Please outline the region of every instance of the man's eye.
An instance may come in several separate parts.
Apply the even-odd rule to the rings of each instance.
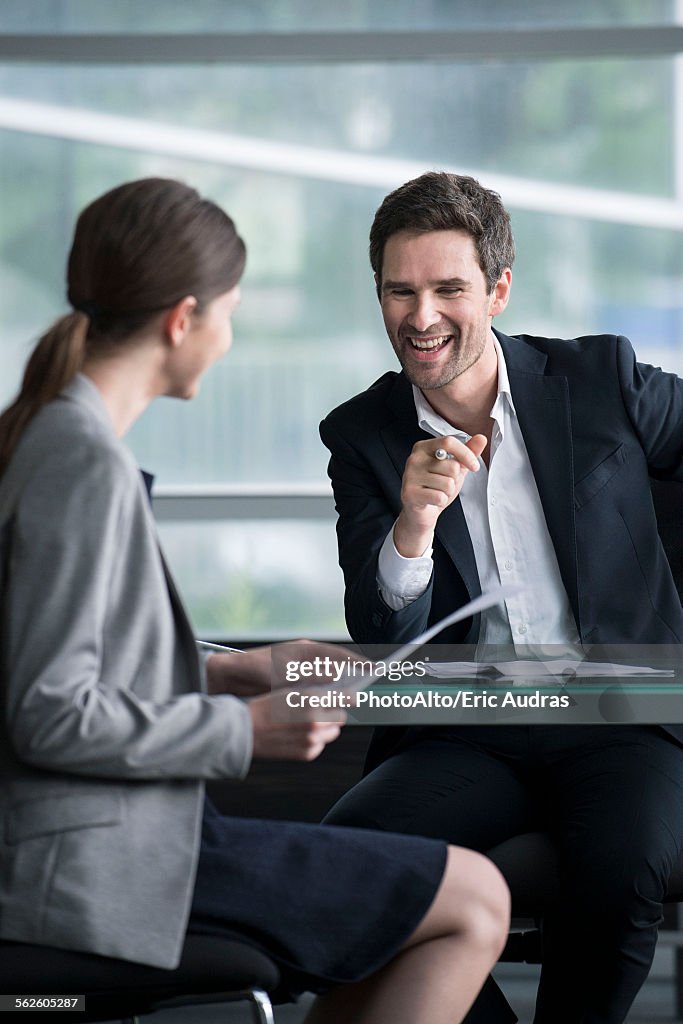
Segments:
[[[462,292],[462,289],[458,287],[453,287],[451,288],[443,288],[439,289],[440,294],[451,296],[459,294]]]

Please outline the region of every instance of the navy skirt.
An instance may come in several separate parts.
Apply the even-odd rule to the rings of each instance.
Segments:
[[[284,997],[305,991],[321,992],[338,983],[357,981],[379,969],[392,958],[428,911],[444,873],[447,848],[443,841],[359,829],[222,816],[208,800],[205,804],[199,863],[188,932],[239,937],[267,953],[281,967]]]

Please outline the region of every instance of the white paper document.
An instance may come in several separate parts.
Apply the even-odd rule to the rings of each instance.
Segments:
[[[454,662],[430,663],[426,666],[428,675],[441,679],[477,678],[495,681],[537,679],[554,679],[565,684],[578,678],[603,677],[619,678],[630,677],[674,677],[674,670],[612,663],[563,659],[550,660],[544,661],[523,660],[500,662]]]
[[[466,619],[487,609],[503,603],[506,599],[519,593],[525,588],[520,585],[507,584],[499,586],[480,595],[431,626],[421,634],[393,652],[390,656],[382,659],[385,664],[404,660],[411,654],[448,627]]]
[[[501,603],[525,589],[523,586],[509,584],[499,586],[480,595],[431,626],[418,636],[395,650],[376,664],[390,665],[403,661],[420,648],[448,627]],[[335,683],[335,688],[363,689],[377,681],[385,681],[384,675],[379,673],[365,674],[359,677],[350,672]]]

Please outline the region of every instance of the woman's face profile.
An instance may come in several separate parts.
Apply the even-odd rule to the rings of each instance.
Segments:
[[[174,378],[174,385],[168,393],[174,397],[189,399],[194,397],[198,392],[201,378],[206,370],[230,350],[233,338],[232,325],[232,316],[240,301],[240,287],[238,283],[231,289],[211,300],[201,314],[193,314],[191,325],[182,343],[174,354],[175,369]]]

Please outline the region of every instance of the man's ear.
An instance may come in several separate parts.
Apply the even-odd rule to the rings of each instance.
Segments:
[[[181,345],[191,326],[192,315],[198,304],[197,299],[190,295],[180,300],[164,314],[162,327],[166,338],[172,347],[176,348]]]
[[[510,294],[512,278],[512,273],[510,268],[506,268],[502,273],[498,281],[491,292],[489,308],[489,314],[492,318],[504,311],[508,303]]]

